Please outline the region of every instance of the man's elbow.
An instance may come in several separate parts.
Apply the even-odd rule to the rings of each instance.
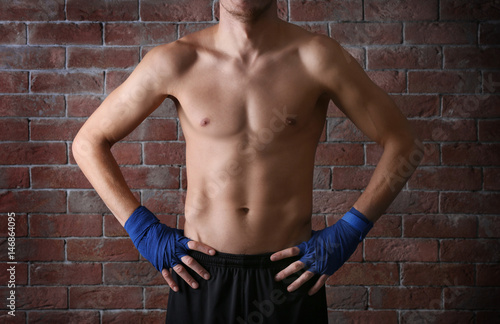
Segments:
[[[71,148],[74,157],[77,164],[79,165],[90,157],[94,156],[99,149],[102,148],[105,141],[90,134],[83,127],[75,137]]]

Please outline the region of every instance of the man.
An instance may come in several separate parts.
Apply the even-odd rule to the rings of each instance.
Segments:
[[[219,24],[150,51],[123,84],[110,94],[84,125],[74,141],[73,148],[77,162],[102,199],[127,231],[138,249],[162,274],[174,293],[170,294],[166,322],[175,323],[327,323],[324,283],[350,256],[375,222],[395,198],[421,158],[422,150],[407,121],[386,93],[372,82],[352,57],[334,40],[311,33],[278,19],[276,0],[221,0]],[[131,132],[168,97],[175,102],[186,143],[187,189],[184,232],[161,225],[155,216],[137,201],[129,189],[110,151],[111,146]],[[345,216],[335,224],[321,231],[311,233],[312,188],[315,150],[325,122],[327,107],[331,99],[361,131],[384,147],[384,152],[366,189]],[[409,162],[411,166],[403,175],[399,170]]]

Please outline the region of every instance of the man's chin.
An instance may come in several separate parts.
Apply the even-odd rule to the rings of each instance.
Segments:
[[[271,6],[275,0],[269,0],[268,2],[258,7],[253,6],[249,5],[248,7],[244,5],[238,7],[232,8],[227,8],[221,1],[221,6],[231,15],[237,19],[246,22],[250,22],[258,20]]]

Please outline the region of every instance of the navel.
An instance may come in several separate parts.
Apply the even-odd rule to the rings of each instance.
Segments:
[[[200,125],[202,126],[206,126],[210,123],[210,119],[208,118],[204,118],[200,121]]]
[[[292,126],[296,124],[296,120],[295,118],[287,117],[285,121],[287,125]]]

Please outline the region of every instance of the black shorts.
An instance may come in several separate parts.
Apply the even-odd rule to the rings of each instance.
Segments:
[[[171,291],[169,295],[166,324],[261,324],[265,323],[288,324],[301,323],[328,324],[325,286],[312,296],[307,295],[308,290],[312,287],[319,277],[318,275],[314,277],[297,290],[291,293],[286,290],[287,285],[300,276],[301,271],[280,282],[274,281],[274,276],[281,270],[300,258],[296,257],[273,262],[269,258],[271,254],[249,255],[238,255],[222,253],[218,253],[214,256],[210,256],[194,251],[190,251],[190,255],[195,259],[210,273],[211,277],[207,282],[192,270],[188,269],[190,273],[201,286],[197,289],[193,289],[181,278],[175,272],[171,272],[179,286],[179,292]]]

